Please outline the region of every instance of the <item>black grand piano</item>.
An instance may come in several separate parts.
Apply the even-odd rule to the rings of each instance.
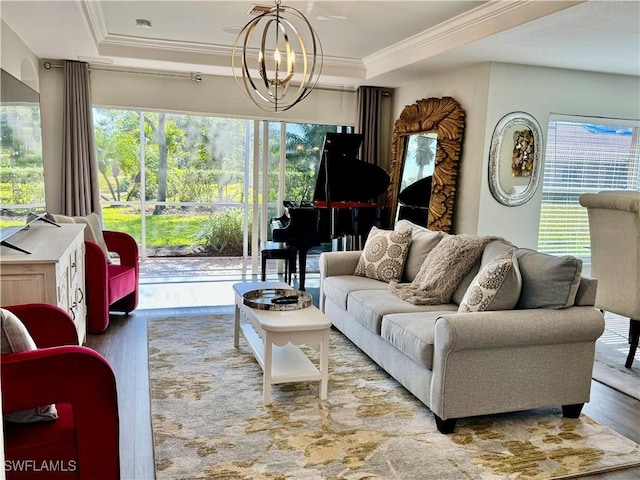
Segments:
[[[307,253],[310,248],[346,236],[365,239],[372,226],[386,226],[387,216],[382,205],[375,203],[375,199],[387,189],[390,183],[390,176],[384,169],[356,158],[363,139],[362,134],[327,133],[324,140],[321,161],[312,202],[299,204],[291,201],[283,202],[285,209],[284,215],[272,221],[272,236],[274,242],[284,242],[288,245],[297,249],[299,261],[299,289],[305,290],[306,263]]]

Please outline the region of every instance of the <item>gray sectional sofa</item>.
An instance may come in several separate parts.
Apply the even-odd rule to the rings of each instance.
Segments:
[[[354,274],[361,257],[360,251],[328,252],[321,255],[320,308],[332,321],[335,327],[421,401],[434,412],[438,430],[443,433],[452,433],[458,418],[561,405],[565,416],[578,417],[585,402],[589,401],[595,342],[604,330],[604,318],[594,306],[596,281],[581,277],[581,262],[573,257],[556,257],[525,249],[519,249],[502,240],[495,240],[485,246],[481,258],[461,281],[448,303],[435,305],[416,305],[393,295],[385,281]],[[496,258],[507,251],[514,255],[512,281],[502,287],[504,302],[492,302],[485,311],[459,312],[461,303],[469,302],[468,288],[478,287],[478,280]],[[433,232],[403,220],[396,224],[395,231],[412,230],[400,280],[406,283],[414,280],[424,262],[446,235],[441,232]],[[514,293],[516,305],[508,304]]]

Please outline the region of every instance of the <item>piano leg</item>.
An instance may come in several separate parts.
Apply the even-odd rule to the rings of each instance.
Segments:
[[[306,264],[307,256],[307,250],[303,248],[298,248],[299,260],[299,290],[305,291]]]

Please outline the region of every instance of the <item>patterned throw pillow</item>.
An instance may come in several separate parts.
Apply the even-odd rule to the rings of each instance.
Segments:
[[[411,237],[411,230],[405,230],[397,232],[378,229],[377,227],[372,227],[367,239],[365,246],[354,273],[356,275],[387,282],[400,280]]]
[[[8,310],[0,308],[0,323],[1,353],[6,354],[24,351],[36,350],[37,347],[23,323],[11,312]],[[54,404],[36,408],[7,413],[3,414],[4,420],[9,422],[20,423],[26,423],[42,421],[51,421],[59,418]]]
[[[514,248],[499,255],[480,270],[469,286],[459,306],[458,312],[473,312],[507,310],[513,309],[517,304],[521,291],[522,283]]]

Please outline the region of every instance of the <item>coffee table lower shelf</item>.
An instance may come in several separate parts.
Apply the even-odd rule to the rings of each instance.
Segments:
[[[270,384],[274,384],[305,381],[317,381],[322,380],[322,374],[318,369],[301,350],[297,345],[289,343],[283,346],[272,345],[271,360],[271,374],[269,379],[265,379],[266,383]],[[265,364],[264,343],[250,324],[242,324],[240,328],[263,372],[265,371]]]
[[[271,404],[271,385],[284,383],[306,381],[319,381],[319,400],[327,400],[329,340],[331,321],[313,305],[300,309],[285,311],[256,309],[244,304],[243,295],[251,290],[270,288],[291,288],[287,284],[280,282],[241,282],[233,285],[235,297],[234,347],[238,350],[241,331],[263,372],[263,405]],[[319,360],[317,364],[311,361],[299,347],[299,345],[319,345]],[[241,318],[245,319],[246,323],[241,324]]]

